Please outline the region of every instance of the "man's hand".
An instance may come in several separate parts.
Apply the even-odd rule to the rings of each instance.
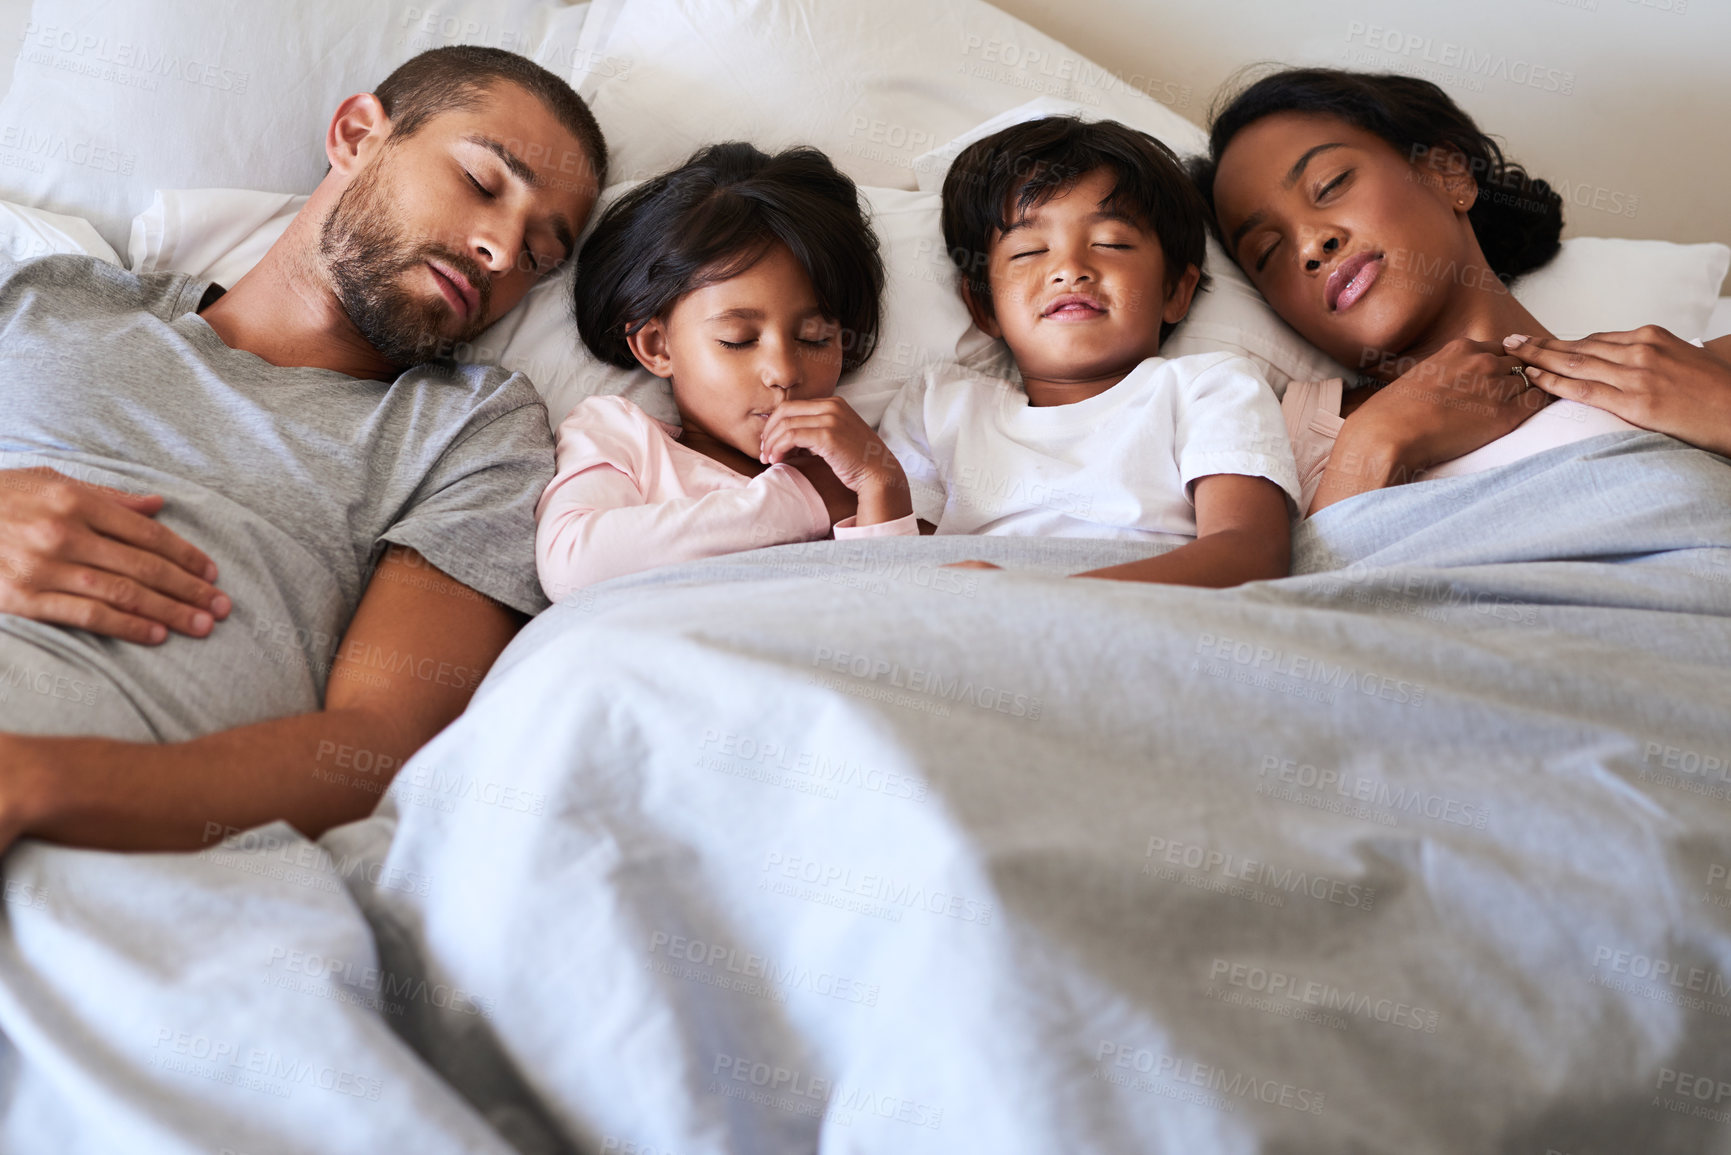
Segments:
[[[1312,503],[1311,513],[1355,494],[1409,482],[1428,468],[1473,451],[1511,432],[1550,401],[1552,397],[1515,372],[1522,362],[1492,344],[1461,338],[1452,341],[1371,396],[1346,419]]]
[[[761,437],[761,461],[799,465],[798,450],[822,458],[836,479],[857,497],[857,514],[851,509],[841,517],[856,515],[856,525],[864,526],[896,520],[912,513],[911,497],[903,468],[881,439],[844,399],[833,397],[783,402],[771,413]]]
[[[1692,345],[1660,327],[1651,325],[1633,331],[1596,333],[1582,340],[1566,341],[1511,336],[1505,340],[1506,349],[1526,362],[1533,383],[1548,393],[1603,409],[1637,426],[1667,434],[1722,455],[1731,455],[1731,349],[1721,354]],[[1724,349],[1717,341],[1712,349]]]
[[[213,585],[218,573],[211,559],[152,518],[164,505],[160,495],[140,496],[71,479],[49,468],[0,471],[0,612],[146,644],[162,643],[169,629],[202,638],[230,611],[230,600]]]

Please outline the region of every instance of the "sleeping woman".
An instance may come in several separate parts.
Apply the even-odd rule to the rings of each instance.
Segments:
[[[1244,89],[1214,118],[1208,156],[1193,167],[1227,250],[1279,315],[1311,343],[1360,374],[1356,382],[1294,382],[1283,402],[1310,513],[1360,492],[1417,479],[1476,472],[1553,447],[1615,430],[1654,429],[1722,454],[1731,454],[1731,338],[1701,348],[1654,327],[1560,342],[1509,293],[1507,282],[1548,262],[1560,248],[1562,199],[1544,182],[1527,176],[1436,84],[1403,76],[1300,68],[1270,75]]]

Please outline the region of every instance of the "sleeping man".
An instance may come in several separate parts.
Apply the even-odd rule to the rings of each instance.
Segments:
[[[458,343],[471,340],[569,256],[605,174],[605,146],[592,114],[562,79],[507,51],[462,47],[427,52],[337,108],[324,140],[330,171],[262,263],[226,291],[172,273],[134,276],[95,259],[60,255],[0,267],[0,636],[0,849],[24,834],[81,846],[171,850],[208,844],[205,831],[284,819],[310,836],[368,813],[397,766],[456,716],[526,616],[546,606],[535,577],[533,505],[554,471],[546,412],[526,379],[500,370],[440,362]]]

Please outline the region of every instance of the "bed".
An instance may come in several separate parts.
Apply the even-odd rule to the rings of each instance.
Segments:
[[[619,579],[572,596],[535,619],[500,657],[465,714],[400,770],[372,816],[310,841],[283,824],[212,835],[200,854],[120,855],[22,843],[6,856],[0,949],[0,1148],[32,1152],[488,1152],[1523,1151],[1727,1150],[1731,1105],[1731,471],[1724,460],[1654,434],[1617,434],[1554,450],[1489,473],[1388,489],[1329,508],[1296,530],[1294,576],[1222,593],[1080,581],[1063,575],[1140,556],[1123,542],[933,538],[791,545]],[[232,116],[282,61],[238,69],[222,48],[264,28],[304,51],[320,19],[350,30],[316,55],[329,72],[282,121],[328,104],[324,89],[442,37],[505,38],[576,76],[617,148],[616,190],[716,134],[819,140],[864,183],[891,261],[891,321],[880,355],[844,387],[867,412],[916,364],[989,358],[931,252],[933,175],[971,133],[1060,104],[1128,119],[1194,148],[1197,128],[1029,28],[974,0],[784,5],[596,0],[595,5],[461,4],[393,11],[375,45],[372,15],[323,4],[150,38],[94,2],[32,27],[106,30],[105,67],[129,77],[165,37],[204,69],[192,97]],[[128,265],[234,275],[269,244],[309,178],[295,149],[236,133],[168,183],[150,154],[87,185],[49,171],[9,170],[6,243],[92,251]],[[1517,290],[1579,331],[1661,318],[1686,337],[1727,329],[1725,248],[1577,238],[1562,268]],[[554,419],[586,392],[627,392],[655,405],[654,385],[574,354],[553,283],[475,351],[535,376]],[[1218,267],[1219,291],[1177,339],[1254,356],[1275,386],[1328,367]],[[50,124],[28,69],[66,73],[50,36],[47,64],[21,59],[0,122]],[[843,108],[781,100],[821,44]],[[119,115],[113,80],[64,90],[69,116]],[[630,130],[709,85],[714,120]],[[360,752],[331,751],[345,775],[377,774]],[[1005,573],[943,569],[964,556],[997,562]]]

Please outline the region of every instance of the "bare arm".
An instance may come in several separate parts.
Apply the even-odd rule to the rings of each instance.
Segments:
[[[129,850],[192,850],[210,843],[207,829],[247,827],[282,818],[310,837],[368,814],[398,766],[463,711],[481,678],[525,620],[521,614],[477,594],[396,545],[381,559],[335,657],[322,711],[244,726],[176,744],[131,743],[106,739],[0,735],[0,848],[23,833],[70,845]],[[367,751],[376,773],[338,772],[336,752]]]
[[[1222,588],[1288,576],[1290,564],[1290,517],[1285,493],[1268,479],[1222,473],[1197,479],[1194,490],[1198,535],[1194,541],[1156,557],[1080,573],[1073,576]]]
[[[1551,397],[1514,372],[1521,362],[1497,346],[1462,338],[1450,342],[1397,379],[1380,389],[1346,418],[1310,506],[1311,514],[1357,494],[1410,482],[1432,466],[1459,457],[1513,431],[1547,403]]]

